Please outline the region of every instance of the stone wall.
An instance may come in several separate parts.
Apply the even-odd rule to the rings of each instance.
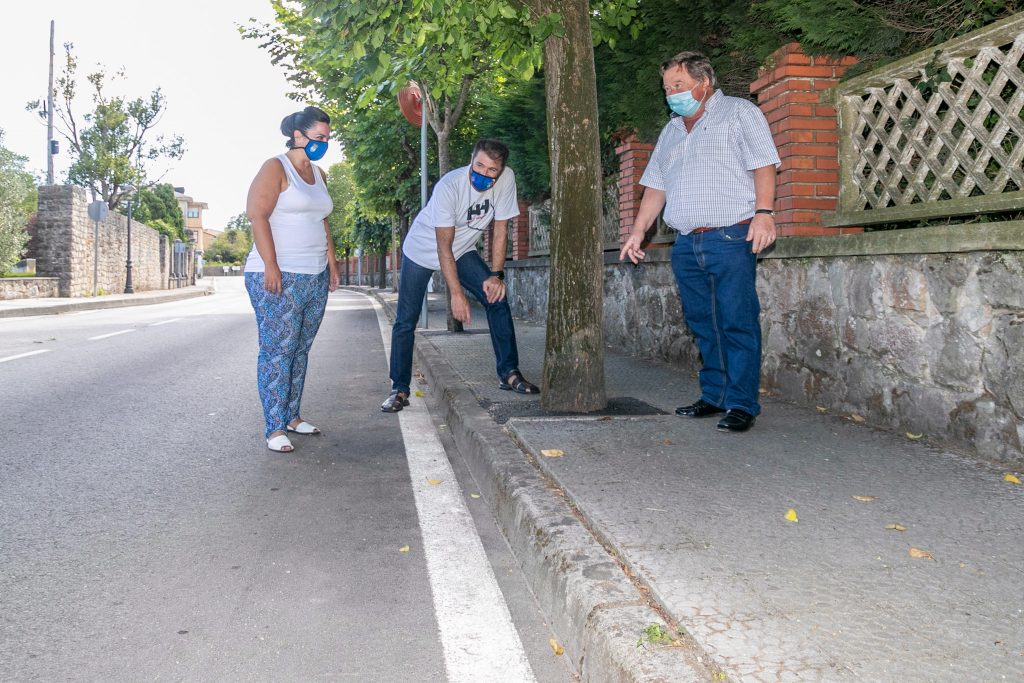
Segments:
[[[941,254],[908,254],[762,259],[758,275],[764,343],[763,388],[779,398],[808,406],[823,406],[833,413],[862,415],[870,426],[922,434],[932,440],[986,459],[1024,465],[1024,251],[989,251]],[[638,268],[617,263],[617,254],[606,253],[604,316],[605,342],[615,350],[699,369],[699,353],[683,320],[667,249],[650,249],[647,261]],[[529,259],[508,264],[509,300],[517,317],[543,321],[547,302],[547,259]]]
[[[7,300],[29,298],[52,297],[58,296],[58,278],[32,277],[16,277],[14,278],[0,278],[0,300]]]
[[[91,295],[93,291],[94,243],[94,224],[88,217],[89,199],[83,187],[51,185],[39,187],[39,211],[28,249],[29,256],[37,260],[37,275],[59,278],[59,296],[66,297]],[[168,288],[170,246],[166,237],[141,223],[132,221],[132,236],[133,287],[137,291]],[[108,292],[122,293],[125,287],[127,248],[127,218],[112,211],[99,225],[98,289]]]

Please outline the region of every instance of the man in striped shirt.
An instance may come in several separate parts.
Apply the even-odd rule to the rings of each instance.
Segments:
[[[645,235],[664,208],[664,221],[679,233],[672,252],[672,263],[686,321],[696,338],[703,364],[700,374],[701,396],[696,402],[676,409],[676,415],[695,418],[723,414],[717,425],[720,431],[738,432],[750,429],[761,409],[758,402],[761,356],[760,306],[756,289],[756,256],[777,239],[774,220],[775,174],[779,159],[766,119],[756,105],[748,100],[724,95],[717,87],[716,75],[708,59],[698,52],[682,52],[661,65],[661,72],[666,98],[673,115],[661,134],[641,181],[645,191],[634,226],[621,251],[620,261],[628,256],[635,265],[645,256],[642,246]]]

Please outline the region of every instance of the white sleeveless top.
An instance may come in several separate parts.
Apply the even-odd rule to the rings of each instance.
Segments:
[[[280,161],[288,181],[288,187],[280,193],[274,210],[269,218],[278,266],[282,272],[317,275],[327,267],[327,241],[324,220],[333,210],[333,203],[329,195],[320,171],[314,166],[314,183],[310,184],[303,180],[285,153],[275,157]],[[245,272],[264,272],[265,264],[254,244],[249,254],[244,268]]]

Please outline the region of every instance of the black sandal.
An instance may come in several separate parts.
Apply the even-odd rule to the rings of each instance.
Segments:
[[[499,383],[499,389],[512,391],[516,393],[525,394],[539,394],[541,389],[527,381],[523,377],[521,373],[517,370],[509,375],[505,380]]]
[[[402,392],[396,390],[391,392],[385,401],[381,405],[381,411],[393,413],[401,411],[402,409],[410,404],[407,395],[403,392]]]

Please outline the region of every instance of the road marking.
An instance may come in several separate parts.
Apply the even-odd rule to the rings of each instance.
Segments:
[[[0,363],[45,353],[49,352],[49,349],[44,349],[15,355],[7,357],[0,358]]]
[[[100,340],[115,336],[134,332],[134,329],[128,329],[97,336],[89,338],[88,340]]]
[[[535,683],[535,678],[453,471],[436,433],[424,401],[415,400],[398,414],[414,495],[448,678],[451,683],[487,681],[517,683]],[[391,328],[378,301],[370,300],[377,315],[386,355],[389,361]],[[442,482],[431,486],[427,480],[438,480]]]
[[[163,325],[176,322],[182,320],[182,318],[176,318],[149,324],[150,327]]]

